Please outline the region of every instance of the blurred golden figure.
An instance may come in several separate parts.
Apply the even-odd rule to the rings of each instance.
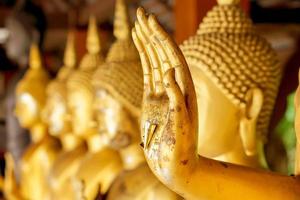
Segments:
[[[98,35],[96,19],[92,16],[89,21],[86,44],[87,52],[84,56],[79,65],[79,68],[70,72],[70,67],[76,65],[74,44],[70,44],[66,50],[65,59],[65,65],[69,65],[69,67],[65,66],[65,69],[59,73],[58,79],[64,79],[64,88],[63,97],[66,104],[64,108],[68,111],[66,115],[60,115],[65,121],[62,127],[66,127],[71,126],[64,133],[60,133],[62,142],[65,150],[56,161],[49,176],[50,176],[50,183],[52,190],[52,199],[75,199],[76,195],[73,191],[73,177],[84,157],[88,151],[87,137],[95,136],[96,130],[93,123],[92,108],[93,94],[88,80],[96,67],[103,62],[103,58],[101,54],[100,43]]]
[[[47,88],[47,100],[46,107],[44,111],[44,116],[45,120],[48,124],[50,134],[59,138],[62,144],[62,151],[57,158],[54,163],[49,174],[49,184],[50,190],[49,199],[73,199],[72,187],[70,178],[75,172],[77,166],[86,152],[86,146],[83,140],[72,132],[70,117],[70,112],[67,105],[67,91],[66,84],[70,76],[76,69],[76,54],[74,32],[70,31],[68,35],[64,58],[64,66],[59,71],[56,78],[50,82]]]
[[[82,157],[80,157],[80,163],[76,163],[76,165],[72,166],[72,173],[70,185],[75,191],[71,193],[74,195],[72,199],[83,199],[81,198],[93,199],[97,194],[99,190],[99,185],[93,179],[96,175],[92,173],[99,169],[97,166],[106,164],[106,160],[111,160],[110,165],[106,165],[106,167],[113,167],[113,163],[121,169],[119,154],[115,150],[104,148],[106,145],[105,140],[98,132],[98,128],[94,116],[94,109],[93,105],[94,99],[94,90],[91,83],[92,76],[96,68],[104,62],[103,56],[101,55],[100,42],[98,35],[96,20],[93,16],[90,20],[87,42],[88,53],[83,58],[79,66],[79,69],[72,74],[67,82],[67,102],[71,115],[71,121],[74,134],[85,142],[87,146],[87,153]],[[89,192],[87,193],[91,196],[85,196],[80,192],[84,190]],[[66,170],[69,170],[69,164],[65,165]],[[99,152],[102,152],[101,156],[95,157]],[[77,153],[72,156],[77,158]],[[109,178],[110,175],[106,174],[106,178]],[[105,174],[100,174],[102,178]],[[96,187],[88,187],[91,185]],[[64,189],[60,190],[64,193]]]
[[[119,166],[113,165],[114,161],[110,158],[103,160],[105,152],[94,156],[94,162],[97,158],[102,161],[98,163],[95,162],[90,164],[96,167],[92,170],[87,164],[80,173],[90,173],[90,179],[83,178],[86,187],[84,191],[84,197],[89,200],[93,197],[90,195],[91,187],[95,187],[97,182],[101,193],[104,194],[108,191],[108,199],[155,199],[159,197],[163,199],[177,199],[178,196],[160,183],[152,173],[146,164],[142,149],[140,146],[139,121],[143,89],[142,69],[140,64],[139,57],[130,35],[130,24],[126,6],[123,0],[117,0],[116,3],[114,27],[114,33],[116,40],[113,44],[107,56],[106,63],[98,67],[94,75],[92,80],[95,90],[95,113],[98,124],[98,129],[100,133],[110,146],[118,151],[120,155]],[[125,170],[123,174],[117,177],[116,176],[120,174],[121,170]]]
[[[47,97],[45,109],[43,114],[44,118],[48,125],[49,133],[54,136],[59,137],[63,137],[72,131],[68,114],[67,101],[66,97],[67,95],[66,86],[66,82],[71,74],[76,70],[76,54],[75,43],[74,32],[71,31],[68,33],[64,56],[64,66],[59,70],[56,78],[50,82],[48,86],[46,91]],[[63,148],[68,148],[66,143]]]
[[[24,77],[18,84],[16,92],[17,98],[15,112],[21,126],[30,130],[31,138],[32,142],[26,151],[21,162],[21,176],[19,189],[6,187],[5,196],[6,194],[7,199],[13,199],[17,195],[19,199],[33,199],[31,200],[45,199],[49,191],[48,192],[47,176],[54,161],[61,148],[59,141],[49,135],[48,136],[46,124],[42,120],[42,111],[45,105],[46,99],[45,90],[49,82],[49,78],[47,72],[42,67],[40,55],[37,45],[33,44],[30,51],[30,66]],[[12,172],[14,169],[7,169],[7,172]],[[9,183],[14,183],[14,180],[8,180]],[[8,177],[13,178],[12,173]],[[5,157],[9,159],[9,155]],[[13,166],[12,162],[9,166]]]
[[[115,106],[119,106],[112,98],[106,101],[101,100],[95,94],[93,106],[94,112],[97,128],[97,134],[101,139],[106,148],[99,148],[87,155],[84,161],[81,165],[76,175],[76,182],[82,184],[82,190],[76,189],[77,196],[86,198],[87,199],[94,199],[99,192],[102,195],[107,192],[111,184],[119,173],[123,170],[123,166],[122,161],[120,155],[118,151],[108,147],[109,138],[107,134],[102,133],[105,126],[105,120],[103,110],[99,110],[97,106],[107,107],[108,105]],[[120,1],[117,1],[116,9],[115,14],[118,18],[115,22],[114,32],[118,39],[120,37],[122,38],[126,37],[122,30],[127,29],[127,35],[129,35],[130,28],[124,27],[128,25],[127,21],[124,24],[124,20],[128,20],[129,19],[125,18],[123,9],[124,5],[120,5]],[[117,40],[112,46],[108,54],[108,58],[105,61],[109,63],[110,57],[115,56],[119,57],[121,59],[125,56],[132,54],[132,49],[125,48],[129,45],[126,43],[120,42]],[[113,115],[109,120],[118,123],[121,116],[117,116]],[[99,70],[107,65],[106,63],[99,65],[95,73],[97,74]],[[99,79],[95,75],[92,80]],[[100,143],[100,141],[94,141],[96,142]],[[97,93],[96,91],[93,93]]]
[[[137,21],[132,32],[133,39],[140,55],[144,73],[144,98],[142,107],[141,128],[145,157],[151,169],[161,181],[174,191],[187,199],[229,200],[234,199],[256,200],[277,199],[298,199],[300,195],[300,181],[298,177],[283,176],[251,167],[264,167],[260,162],[263,157],[262,147],[276,96],[281,76],[281,70],[274,52],[265,40],[260,37],[254,32],[251,22],[240,9],[237,1],[228,1],[218,0],[219,5],[213,8],[204,19],[196,35],[187,40],[182,47],[182,52],[169,36],[158,23],[153,15],[147,16],[141,8],[137,10]],[[230,163],[215,160],[216,158]]]

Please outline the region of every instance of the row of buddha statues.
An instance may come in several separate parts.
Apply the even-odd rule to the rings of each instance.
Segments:
[[[78,64],[77,62],[74,32],[70,31],[67,38],[63,66],[59,71],[55,79],[51,80],[43,67],[38,47],[33,44],[30,53],[30,67],[18,85],[16,92],[17,97],[15,112],[21,126],[29,130],[32,140],[23,157],[20,167],[20,182],[15,181],[14,172],[15,168],[11,154],[6,154],[7,167],[4,182],[4,192],[6,200],[92,200],[96,199],[121,200],[173,200],[177,199],[200,200],[284,200],[300,200],[300,178],[299,143],[297,147],[295,170],[295,175],[291,176],[280,175],[269,170],[265,157],[263,148],[267,141],[267,134],[282,74],[282,68],[276,54],[267,41],[257,34],[251,20],[242,10],[239,5],[239,0],[218,0],[218,4],[204,18],[196,34],[188,39],[179,47],[165,31],[153,14],[147,14],[141,7],[137,11],[135,24],[132,29],[124,0],[116,0],[114,31],[115,40],[106,56],[103,55],[95,18],[91,17],[89,23],[86,44],[87,52]],[[300,91],[297,91],[295,101],[296,111],[300,106]],[[296,112],[296,129],[300,131],[300,114]]]

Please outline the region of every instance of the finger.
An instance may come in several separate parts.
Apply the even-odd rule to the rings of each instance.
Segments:
[[[153,92],[152,73],[151,70],[150,62],[145,50],[145,48],[140,40],[137,35],[135,28],[133,28],[132,33],[132,37],[135,45],[137,49],[141,60],[141,64],[143,69],[144,79],[144,89],[147,94],[148,92],[148,94]]]
[[[173,109],[177,109],[177,111],[179,107],[185,106],[185,101],[182,93],[175,79],[175,70],[174,68],[170,68],[164,75],[164,85],[167,95],[169,98],[170,104],[170,108]]]
[[[163,89],[162,76],[163,74],[161,68],[160,62],[158,58],[158,56],[154,49],[154,48],[150,42],[150,38],[152,33],[149,27],[148,22],[144,9],[140,7],[137,11],[137,20],[142,34],[143,32],[147,43],[146,48],[149,55],[151,59],[150,60],[150,61],[152,65],[153,75],[154,81],[153,79],[155,90],[155,92],[158,94],[162,93],[164,91]]]
[[[181,61],[178,55],[181,55],[180,51],[177,46],[177,45],[166,32],[159,23],[154,15],[151,15],[149,18],[149,25],[155,34],[162,43],[165,51],[167,52],[170,59],[173,63],[172,64],[176,66],[177,65],[181,64]]]
[[[149,19],[154,17],[155,16],[151,14],[147,19],[147,17],[143,8],[140,7],[137,11],[137,19],[141,27],[141,28],[145,33],[145,34],[149,36],[149,42],[156,52],[156,54],[159,59],[161,66],[160,74],[162,75],[164,73],[170,68],[170,64],[171,63],[167,62],[167,56],[165,52],[163,47],[156,36],[155,36],[154,32],[151,28],[149,24]],[[166,69],[164,69],[164,64],[166,67]]]
[[[139,7],[137,10],[137,20],[140,25],[142,29],[145,33],[147,35],[151,35],[152,31],[149,26],[147,17],[145,11],[142,7]]]
[[[140,24],[137,22],[136,21],[135,26],[136,32],[138,37],[144,45],[147,54],[150,59],[150,64],[152,71],[152,79],[154,87],[154,90],[156,94],[160,94],[163,93],[164,89],[163,90],[162,76],[161,67],[156,53],[153,47],[149,41],[149,35],[146,35],[141,28]]]
[[[169,68],[170,70],[171,66],[170,61],[164,48],[163,45],[159,39],[154,32],[154,30],[151,30],[152,34],[150,40],[160,59],[162,68],[162,73],[165,73]],[[151,14],[148,19],[148,22],[150,25],[151,21],[153,22],[152,18],[155,18],[155,16]],[[153,26],[150,26],[150,29],[153,29]]]
[[[172,40],[170,36],[166,33],[157,20],[154,16],[150,16],[152,17],[149,17],[149,24],[155,35],[157,37],[161,44],[161,46],[166,54],[170,62],[171,66],[175,68],[178,80],[178,82],[180,85],[184,94],[188,91],[187,87],[189,87],[191,82],[192,81],[191,76],[184,57],[181,51],[178,47],[176,43]]]

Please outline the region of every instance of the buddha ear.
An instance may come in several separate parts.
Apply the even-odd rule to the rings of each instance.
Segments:
[[[240,135],[245,153],[249,156],[253,156],[253,155],[257,154],[257,137],[256,128],[257,120],[258,118],[263,105],[263,94],[261,89],[257,88],[252,88],[247,92],[246,99],[246,105],[242,110],[242,112],[240,124]]]

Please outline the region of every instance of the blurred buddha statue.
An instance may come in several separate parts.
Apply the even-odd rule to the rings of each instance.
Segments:
[[[60,137],[62,141],[63,147],[66,151],[69,147],[68,142],[63,140],[64,134],[72,132],[68,114],[66,89],[66,82],[71,74],[75,71],[76,63],[76,56],[75,43],[74,32],[70,31],[67,37],[67,41],[64,54],[64,64],[58,72],[57,77],[48,84],[46,92],[47,96],[45,109],[43,114],[48,125],[49,133],[56,137]]]
[[[111,160],[112,162],[116,161],[117,162],[116,166],[120,166],[119,157],[117,152],[109,149],[104,153],[97,157],[94,156],[106,146],[105,140],[98,132],[97,124],[94,118],[94,109],[93,105],[94,99],[94,91],[91,82],[92,76],[96,68],[104,62],[104,59],[100,53],[100,41],[98,35],[96,22],[95,18],[91,18],[90,21],[87,42],[87,46],[88,52],[81,61],[79,69],[72,74],[67,82],[67,101],[71,114],[71,121],[74,134],[83,140],[87,145],[87,152],[81,159],[80,163],[76,164],[76,170],[74,167],[74,174],[72,174],[72,187],[78,192],[82,190],[77,191],[77,187],[85,187],[83,188],[94,190],[94,188],[90,188],[87,184],[96,185],[96,195],[99,189],[97,183],[94,183],[92,178],[97,175],[91,173],[98,170],[99,166],[107,163],[103,161]],[[73,199],[83,199],[75,191]],[[110,174],[102,174],[103,178],[109,178]],[[106,165],[107,168],[113,168],[113,166]],[[70,167],[66,164],[66,168]]]
[[[105,64],[99,66],[94,75],[92,80],[96,94],[94,103],[96,119],[98,123],[98,129],[103,138],[107,141],[110,146],[118,151],[120,156],[119,166],[114,163],[110,157],[100,157],[100,152],[98,157],[99,163],[89,164],[94,166],[93,171],[90,165],[86,165],[83,171],[91,173],[92,179],[83,182],[87,185],[83,189],[85,199],[91,199],[90,187],[99,186],[101,194],[105,194],[108,190],[108,199],[156,199],[158,196],[165,200],[172,199],[177,199],[178,196],[163,185],[156,179],[146,164],[142,149],[140,146],[139,121],[142,98],[143,87],[142,70],[140,63],[138,54],[130,36],[130,29],[129,18],[124,0],[117,0],[116,3],[114,27],[114,33],[116,40],[110,48]],[[117,177],[122,169],[125,173]],[[102,150],[103,154],[107,152]]]
[[[32,42],[35,42],[42,47],[44,35],[46,30],[46,18],[41,8],[35,2],[26,0],[27,1],[5,1],[14,5],[14,7],[7,17],[4,19],[5,23],[5,27],[9,33],[8,37],[3,46],[5,49],[7,56],[11,62],[5,65],[0,66],[1,69],[5,68],[12,70],[16,70],[7,84],[5,108],[6,134],[6,144],[7,150],[12,156],[15,168],[14,169],[16,180],[19,184],[20,170],[20,164],[22,156],[30,142],[30,136],[27,130],[21,127],[14,113],[16,101],[16,96],[15,91],[18,83],[24,75],[29,65],[29,52]],[[6,60],[1,58],[1,64]]]
[[[187,40],[182,47],[182,52],[171,38],[162,28],[153,15],[147,16],[141,8],[137,10],[137,21],[132,33],[133,39],[140,54],[144,73],[144,98],[142,107],[141,128],[145,155],[150,168],[161,181],[171,189],[186,199],[199,199],[222,200],[238,199],[251,200],[265,200],[298,199],[300,195],[300,181],[298,177],[284,176],[254,168],[263,166],[260,162],[263,157],[262,147],[266,137],[269,122],[273,108],[281,76],[281,69],[277,61],[275,53],[267,42],[256,34],[249,18],[247,18],[238,5],[239,0],[218,0],[218,5],[212,9],[204,19],[196,35]],[[225,163],[216,159],[230,162]]]
[[[56,157],[60,150],[60,145],[59,141],[49,135],[48,136],[46,124],[42,121],[41,112],[45,106],[46,98],[45,89],[49,82],[49,78],[47,72],[42,67],[40,55],[37,45],[33,44],[31,47],[30,53],[29,68],[22,80],[18,84],[16,92],[16,97],[17,95],[15,112],[21,126],[29,130],[32,142],[26,151],[22,158],[20,172],[21,170],[20,188],[6,192],[7,199],[11,199],[11,196],[15,196],[17,192],[22,199],[33,199],[31,200],[45,199],[46,194],[48,193],[47,180],[47,175]],[[9,183],[14,183],[11,179]]]
[[[66,83],[71,74],[75,71],[76,63],[76,56],[74,32],[71,31],[68,35],[64,57],[64,66],[59,71],[56,78],[50,82],[47,88],[47,98],[46,107],[43,114],[48,124],[50,134],[59,138],[62,144],[62,151],[57,158],[54,163],[49,174],[49,184],[50,190],[49,199],[73,199],[72,187],[70,183],[70,178],[74,173],[81,159],[86,152],[86,146],[83,140],[72,132],[69,110],[67,106],[67,92]]]

